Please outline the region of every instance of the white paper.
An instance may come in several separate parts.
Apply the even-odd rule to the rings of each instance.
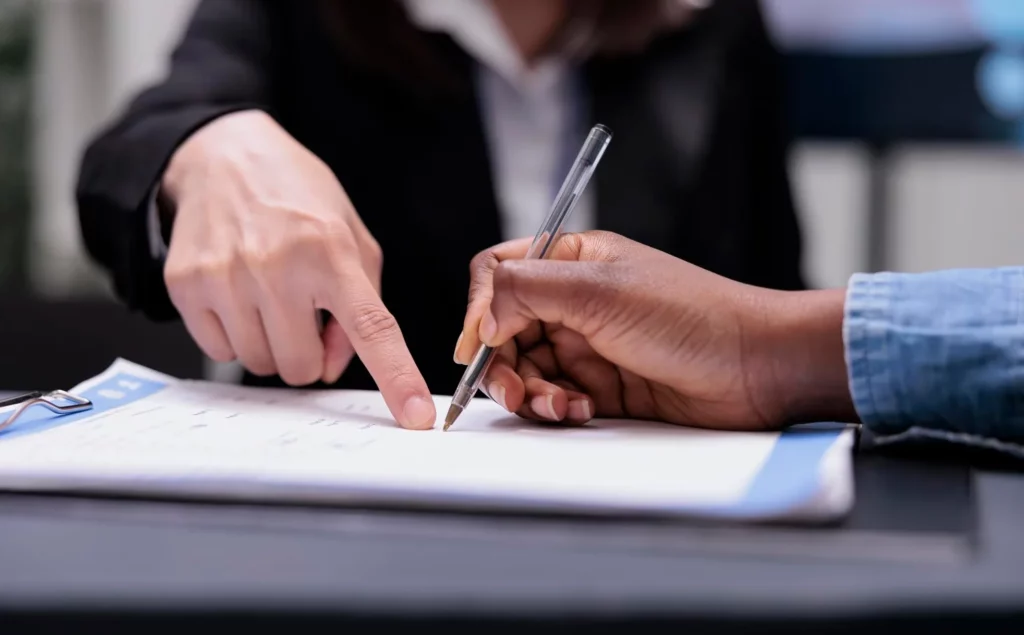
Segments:
[[[37,433],[0,438],[0,488],[26,490],[105,491],[269,500],[386,503],[519,510],[612,513],[694,514],[725,509],[743,499],[774,448],[779,434],[711,432],[654,423],[602,420],[579,429],[551,428],[519,419],[485,399],[475,400],[451,430],[410,431],[398,427],[378,392],[265,389],[174,379],[120,360],[104,373],[72,390],[76,393],[101,384],[120,372],[168,383],[167,387],[146,398]],[[797,509],[762,511],[760,515],[830,516],[843,511],[850,504],[849,443],[846,438],[821,463],[820,489]],[[449,397],[434,397],[439,415],[448,411]]]

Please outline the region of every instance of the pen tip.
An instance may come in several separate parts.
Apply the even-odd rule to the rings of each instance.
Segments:
[[[455,404],[452,404],[449,409],[445,418],[443,430],[447,431],[463,411],[463,408]]]

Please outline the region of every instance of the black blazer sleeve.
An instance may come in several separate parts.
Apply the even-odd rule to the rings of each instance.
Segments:
[[[167,295],[162,273],[162,262],[151,255],[147,233],[147,213],[151,195],[176,148],[199,127],[226,113],[246,109],[269,109],[269,72],[273,0],[201,0],[171,58],[169,73],[162,81],[139,94],[113,124],[100,132],[87,147],[81,162],[76,198],[84,245],[92,257],[112,274],[116,292],[129,307],[157,320],[175,319],[177,314]]]

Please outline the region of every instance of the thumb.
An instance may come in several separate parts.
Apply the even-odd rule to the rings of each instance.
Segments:
[[[493,347],[502,345],[524,330],[534,321],[562,325],[587,337],[610,322],[630,302],[621,291],[619,271],[614,263],[589,261],[512,260],[499,263],[494,271],[490,304],[480,323],[479,335],[482,342]]]

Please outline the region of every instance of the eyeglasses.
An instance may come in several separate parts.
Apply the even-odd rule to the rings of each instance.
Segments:
[[[0,417],[4,416],[2,409],[16,406],[5,419],[0,420],[0,431],[10,427],[25,411],[34,406],[41,406],[59,415],[66,415],[90,409],[94,406],[91,401],[82,397],[76,396],[64,391],[59,390],[50,392],[36,391],[0,401]]]

